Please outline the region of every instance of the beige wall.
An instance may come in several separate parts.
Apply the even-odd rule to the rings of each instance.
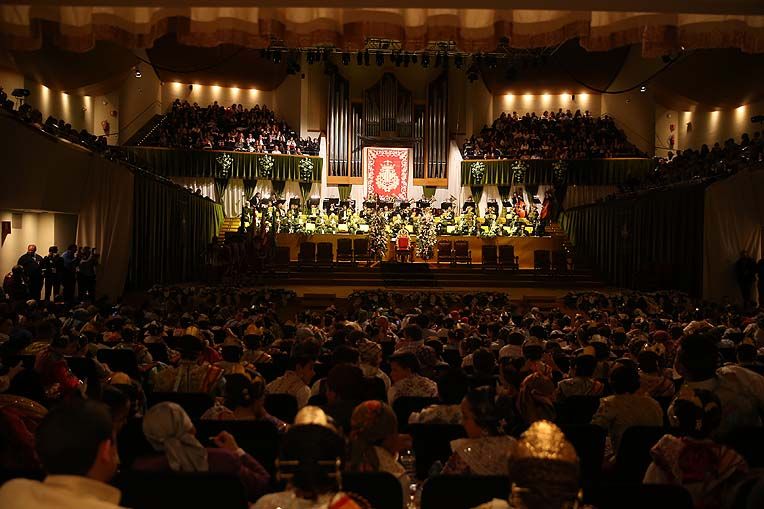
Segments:
[[[130,76],[124,82],[118,93],[118,118],[116,122],[117,126],[112,121],[112,131],[118,131],[118,143],[123,144],[155,115],[162,111],[161,102],[161,84],[153,69],[143,66],[141,79]]]
[[[21,217],[21,228],[13,228],[0,248],[0,273],[5,274],[15,265],[21,255],[25,253],[29,244],[36,244],[38,253],[42,256],[46,255],[50,246],[57,245],[61,253],[67,245],[75,241],[76,235],[77,215],[57,214],[46,212],[26,212],[6,210],[0,210],[0,221],[12,221],[12,217],[16,215]]]
[[[754,132],[763,130],[761,124],[753,124],[750,120],[752,116],[764,114],[764,101],[745,105],[734,109],[711,111],[678,112],[677,119],[678,142],[677,149],[699,148],[704,144],[711,146],[716,142],[722,143],[729,138],[733,138],[739,142],[741,135],[747,133],[752,136]]]
[[[573,95],[569,93],[557,94],[552,94],[536,91],[530,91],[521,93],[493,96],[493,112],[496,118],[503,112],[509,113],[516,112],[520,115],[533,112],[540,114],[546,111],[557,111],[560,107],[564,111],[569,109],[573,112],[580,109],[582,113],[588,110],[592,116],[599,116],[601,107],[601,99],[598,94],[580,93]]]
[[[8,95],[10,99],[14,99],[11,95],[12,91],[17,88],[24,88],[24,79],[22,75],[12,70],[8,69],[0,68],[0,87],[2,87]]]
[[[258,105],[266,105],[273,108],[275,99],[273,91],[262,91],[255,89],[247,89],[209,85],[204,85],[174,82],[166,82],[161,85],[161,95],[162,111],[166,111],[175,99],[187,100],[191,103],[195,102],[202,106],[210,105],[216,101],[220,104],[226,106],[236,103],[249,108]]]
[[[297,75],[288,75],[279,87],[269,94],[273,95],[272,103],[268,106],[273,108],[277,115],[284,119],[290,127],[300,134],[301,128],[302,81],[301,77],[298,73]]]

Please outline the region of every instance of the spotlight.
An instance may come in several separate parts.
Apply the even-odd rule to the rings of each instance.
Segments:
[[[350,61],[350,54],[346,52],[343,52],[342,55],[341,60],[343,65],[349,65]]]
[[[375,57],[377,66],[382,66],[384,63],[384,54],[381,52],[377,52]]]
[[[134,69],[134,77],[137,78],[141,78],[142,76],[139,66],[136,65]]]
[[[646,85],[642,85],[640,88],[640,92],[643,93],[645,93],[647,91],[647,87]]]

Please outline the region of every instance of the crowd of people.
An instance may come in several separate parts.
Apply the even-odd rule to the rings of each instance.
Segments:
[[[96,249],[86,246],[69,245],[63,253],[59,253],[58,245],[49,247],[48,254],[44,257],[37,253],[37,246],[31,243],[27,248],[27,252],[20,257],[17,262],[4,277],[1,292],[10,301],[38,300],[61,302],[71,303],[75,300],[93,300],[95,296],[96,276],[100,256]]]
[[[265,105],[255,105],[252,109],[244,108],[242,104],[233,104],[229,107],[220,105],[216,102],[204,108],[195,102],[191,105],[188,101],[176,99],[160,124],[142,144],[152,146],[214,150],[231,150],[278,154],[309,155],[319,155],[319,139],[303,139],[270,109]]]
[[[594,489],[617,473],[619,454],[632,427],[649,426],[666,431],[649,451],[652,462],[639,474],[644,483],[677,485],[687,489],[697,509],[729,507],[741,482],[750,481],[758,453],[738,440],[745,429],[761,429],[764,412],[764,315],[699,303],[679,293],[570,294],[554,308],[542,310],[499,293],[411,292],[363,291],[322,310],[302,308],[291,292],[246,290],[229,287],[156,287],[134,304],[115,305],[101,301],[72,304],[8,299],[0,304],[0,429],[10,445],[0,449],[0,469],[47,472],[44,482],[17,479],[0,487],[0,506],[117,507],[120,493],[108,484],[118,469],[141,472],[211,472],[239,477],[254,508],[370,507],[363,499],[339,488],[341,472],[387,472],[398,478],[405,501],[417,499],[418,481],[435,474],[505,476],[513,482],[511,499],[489,501],[485,507],[563,508],[590,501],[581,486]],[[280,435],[278,477],[291,480],[285,484],[276,482],[276,472],[225,430],[204,438],[196,430],[210,422],[259,421]],[[451,441],[451,456],[417,468],[408,426],[450,424],[462,427],[461,437]],[[577,449],[566,431],[572,423],[601,428],[608,438],[596,479],[580,461],[592,451]],[[188,408],[163,395],[175,393],[207,394],[208,408]],[[581,422],[581,397],[596,402]],[[145,448],[138,447],[128,428],[140,432]],[[419,408],[408,408],[412,398],[424,398]]]
[[[545,111],[538,116],[535,112],[519,115],[516,111],[508,115],[505,111],[494,121],[490,127],[486,126],[476,135],[465,141],[462,150],[463,159],[534,159],[563,160],[623,157],[646,157],[643,153],[628,140],[623,130],[619,129],[612,118],[606,115],[599,117],[592,116],[588,110],[584,112],[560,109],[556,112]]]

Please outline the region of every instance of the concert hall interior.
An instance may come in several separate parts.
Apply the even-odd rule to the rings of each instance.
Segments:
[[[0,14],[0,508],[204,507],[334,509],[501,509],[662,507],[707,509],[764,507],[764,81],[764,4],[759,0],[580,0],[476,0],[219,0],[3,0]]]

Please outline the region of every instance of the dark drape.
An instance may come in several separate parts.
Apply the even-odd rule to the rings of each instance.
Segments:
[[[299,186],[300,188],[302,203],[301,203],[303,210],[307,210],[307,202],[310,197],[310,192],[312,187],[312,183],[306,182],[300,182]]]
[[[257,183],[257,179],[244,179],[243,182],[245,198],[247,201],[251,199],[255,193]]]
[[[436,192],[437,188],[438,187],[432,186],[423,186],[423,198],[428,200],[433,198]]]
[[[273,159],[273,167],[269,170],[263,167],[262,162],[266,154],[239,152],[206,151],[139,147],[124,147],[123,150],[129,161],[146,168],[151,172],[164,176],[191,177],[217,177],[226,176],[232,178],[255,179],[260,178],[278,180],[321,182],[323,158],[311,156],[267,155]],[[307,171],[303,172],[299,162],[307,158],[313,165],[309,176]],[[306,179],[306,175],[312,178]]]
[[[648,173],[652,166],[652,161],[648,159],[593,159],[591,160],[574,160],[566,161],[567,169],[565,177],[566,183],[578,185],[593,185],[618,184],[633,179],[641,179]],[[466,160],[461,163],[461,181],[462,185],[476,186],[481,185],[512,185],[512,165],[515,160],[479,160],[485,166],[483,178],[479,181],[474,180],[471,170],[471,165],[476,161]],[[554,169],[555,160],[524,160],[527,170],[523,181],[515,184],[531,183],[542,184],[555,184]]]
[[[483,187],[481,186],[471,186],[471,193],[474,200],[476,204],[476,206],[479,206],[480,200],[482,196],[483,192]]]
[[[511,186],[509,185],[498,185],[498,190],[500,197],[502,201],[508,201],[510,198]]]
[[[694,295],[699,295],[702,287],[704,185],[691,186],[651,192],[635,198],[623,199],[570,209],[560,214],[560,223],[579,253],[610,283],[619,286],[648,290],[668,288],[682,290]]]
[[[223,203],[223,198],[226,190],[228,186],[229,180],[228,178],[215,178],[214,181],[215,185],[215,189],[217,196],[217,203]]]
[[[128,273],[128,287],[135,289],[144,289],[156,284],[175,283],[200,279],[204,263],[204,253],[213,236],[217,234],[223,219],[222,206],[203,197],[194,195],[173,184],[142,173],[136,173],[134,188],[134,207],[133,238]]]
[[[273,182],[272,180],[272,189],[275,196],[281,198],[283,197],[283,193],[285,188],[285,181],[274,180]]]
[[[340,184],[336,187],[338,187],[338,191],[340,200],[343,201],[348,200],[350,196],[352,188],[352,185],[346,184]]]

